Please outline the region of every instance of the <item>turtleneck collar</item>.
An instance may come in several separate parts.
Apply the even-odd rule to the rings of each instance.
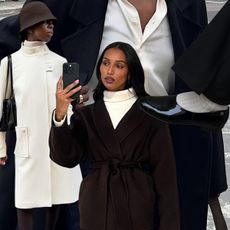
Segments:
[[[25,40],[22,44],[21,48],[24,53],[28,55],[42,55],[46,54],[49,50],[45,42],[37,41],[29,41]]]
[[[109,91],[105,90],[104,93],[104,101],[107,102],[119,102],[128,100],[132,98],[136,97],[135,90],[134,92],[133,88],[129,88],[129,89],[118,91]]]

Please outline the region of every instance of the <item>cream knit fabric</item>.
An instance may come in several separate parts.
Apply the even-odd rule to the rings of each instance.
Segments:
[[[110,91],[104,91],[104,99],[105,105],[107,109],[111,119],[114,129],[116,128],[122,118],[129,110],[135,102],[137,99],[137,98],[133,89],[131,87],[130,89],[119,91],[112,92]]]

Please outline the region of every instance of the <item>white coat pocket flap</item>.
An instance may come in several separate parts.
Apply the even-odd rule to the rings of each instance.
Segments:
[[[29,155],[29,151],[28,134],[28,128],[26,127],[16,127],[16,141],[15,152],[15,156],[22,157],[28,157]]]

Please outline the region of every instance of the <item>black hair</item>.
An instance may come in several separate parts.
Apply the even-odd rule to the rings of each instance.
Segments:
[[[27,40],[28,33],[27,30],[22,30],[24,31],[20,32],[20,37],[22,42],[25,42],[23,41]]]
[[[144,73],[143,68],[139,59],[136,52],[132,46],[126,43],[122,42],[116,42],[109,44],[103,51],[98,61],[96,68],[96,74],[98,79],[98,83],[95,89],[94,90],[93,97],[96,102],[99,98],[103,98],[103,93],[106,89],[101,80],[101,77],[100,68],[105,52],[109,49],[113,48],[117,48],[121,50],[124,54],[125,55],[128,67],[128,77],[125,89],[127,89],[131,87],[133,88],[135,92],[137,97],[146,96],[147,94],[144,88]]]

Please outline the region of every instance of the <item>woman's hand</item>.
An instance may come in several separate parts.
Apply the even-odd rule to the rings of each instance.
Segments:
[[[75,110],[76,110],[84,106],[84,102],[87,102],[89,99],[88,93],[89,89],[89,86],[88,85],[84,85],[84,87],[83,85],[80,91],[80,95],[82,98],[83,99],[79,101],[79,100],[75,103],[73,103],[74,109]]]
[[[79,85],[78,87],[74,88],[75,86],[79,84],[79,80],[77,80],[69,85],[64,89],[63,88],[63,77],[61,76],[57,83],[56,94],[56,108],[55,117],[57,121],[61,121],[65,116],[67,112],[69,104],[75,99],[72,99],[71,97],[72,95],[81,90],[82,87]]]
[[[5,165],[7,160],[7,156],[5,157],[0,158],[0,166],[4,166]]]

